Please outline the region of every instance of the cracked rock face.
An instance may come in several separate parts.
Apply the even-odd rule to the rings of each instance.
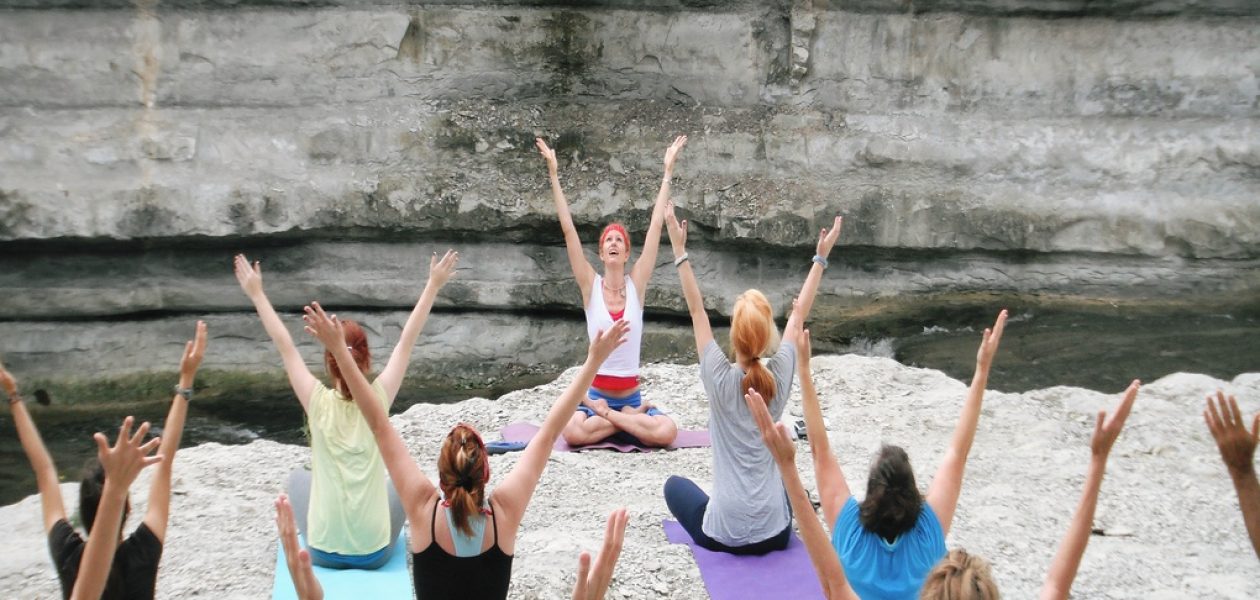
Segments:
[[[40,8],[5,0],[0,36],[0,279],[8,293],[0,301],[0,333],[11,365],[49,374],[78,363],[46,359],[57,345],[34,332],[57,320],[60,337],[90,341],[118,329],[149,330],[148,317],[186,321],[213,312],[253,319],[229,272],[230,254],[243,250],[267,264],[268,290],[283,309],[315,299],[384,317],[408,312],[423,282],[429,252],[456,246],[467,266],[439,301],[439,310],[491,316],[474,322],[520,321],[512,334],[491,324],[466,334],[532,343],[461,354],[460,370],[533,359],[560,365],[581,352],[581,335],[570,335],[578,304],[534,136],[554,145],[575,221],[588,243],[609,220],[625,222],[641,248],[668,140],[682,132],[691,137],[676,170],[672,197],[692,226],[691,252],[712,312],[722,316],[740,290],[761,287],[782,311],[799,286],[819,228],[841,213],[846,225],[816,308],[820,333],[844,336],[844,320],[888,311],[908,313],[934,299],[992,294],[1040,303],[1255,307],[1260,287],[1260,79],[1260,12],[1249,2],[914,2],[786,2],[615,1],[581,10],[532,2],[431,3],[406,9],[368,1],[314,3],[297,8],[264,2],[42,3]],[[661,268],[647,297],[655,316],[684,313],[673,269]],[[245,364],[268,350],[263,332],[250,329],[223,367]],[[162,360],[155,350],[133,350],[119,362],[147,366]]]

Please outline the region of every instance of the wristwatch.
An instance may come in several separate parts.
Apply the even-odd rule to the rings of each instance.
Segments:
[[[191,401],[193,392],[193,388],[181,388],[177,383],[174,387],[174,393],[183,396],[187,401]]]

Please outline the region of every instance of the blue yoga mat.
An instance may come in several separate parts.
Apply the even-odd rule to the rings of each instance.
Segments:
[[[758,556],[741,556],[707,550],[696,545],[691,537],[676,521],[665,520],[663,524],[667,539],[670,543],[686,545],[690,547],[711,600],[762,600],[772,598],[800,600],[822,600],[822,588],[804,545],[793,532],[787,548]]]
[[[313,570],[322,587],[326,600],[336,600],[347,598],[397,600],[405,600],[413,598],[412,580],[408,571],[406,535],[398,535],[390,560],[383,566],[374,570],[345,569],[341,570],[314,566]],[[296,600],[297,596],[286,562],[283,546],[277,543],[278,551],[272,596],[273,600]],[[299,542],[305,547],[304,537],[300,537]]]

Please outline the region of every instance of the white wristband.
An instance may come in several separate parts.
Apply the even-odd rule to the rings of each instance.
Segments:
[[[688,253],[684,252],[681,256],[677,257],[674,262],[675,267],[679,266],[685,261],[689,259]]]

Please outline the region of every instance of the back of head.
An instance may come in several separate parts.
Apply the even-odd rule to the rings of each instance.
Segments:
[[[470,518],[480,510],[484,503],[485,495],[485,485],[490,475],[488,455],[479,434],[469,426],[461,424],[451,430],[443,444],[438,462],[439,483],[456,528],[468,536],[473,534]]]
[[[927,576],[920,593],[920,600],[998,600],[1000,595],[987,561],[977,556],[968,554],[965,550],[957,549],[949,552],[933,569]]]
[[[356,363],[365,375],[370,371],[371,363],[371,357],[365,332],[359,324],[352,320],[342,320],[346,343]],[[331,352],[326,350],[324,356],[326,369],[335,386],[347,400],[351,398],[348,386]]]
[[[866,530],[873,532],[890,541],[913,528],[921,512],[923,500],[917,488],[913,471],[906,452],[898,446],[884,445],[871,469],[866,496],[861,504],[859,514],[861,523]]]
[[[103,466],[96,457],[92,457],[84,465],[79,490],[79,503],[80,517],[85,530],[90,534],[94,524],[105,481],[105,472]],[[121,522],[125,523],[129,513],[130,507],[129,497],[124,505]]]
[[[754,288],[743,293],[736,299],[731,317],[730,339],[733,351],[747,359],[748,363],[743,365],[746,373],[741,383],[742,391],[752,387],[769,403],[774,397],[776,389],[774,377],[764,365],[758,360],[776,341],[777,334],[770,305],[764,294]]]

